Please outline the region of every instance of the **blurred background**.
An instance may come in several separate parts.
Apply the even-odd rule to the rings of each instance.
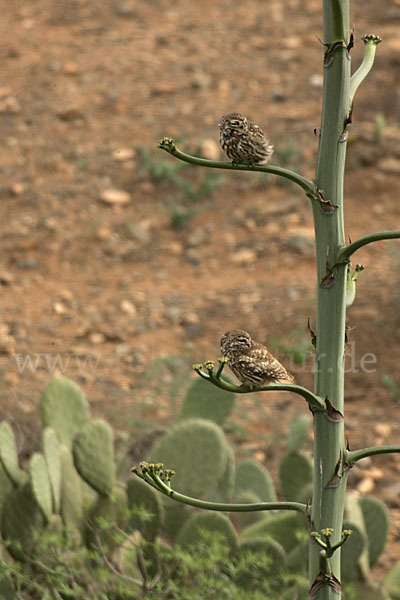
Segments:
[[[147,427],[173,423],[183,395],[192,378],[191,363],[218,357],[220,336],[230,328],[243,328],[269,347],[295,375],[299,384],[313,387],[313,359],[306,319],[315,327],[315,276],[313,226],[309,201],[293,185],[258,173],[229,173],[186,166],[156,148],[160,137],[173,136],[181,150],[224,161],[219,148],[217,123],[222,113],[241,111],[262,127],[276,148],[272,162],[313,178],[318,140],[313,131],[319,127],[322,86],[322,18],[320,0],[171,1],[93,0],[24,1],[3,4],[1,23],[0,144],[0,241],[0,418],[8,420],[18,432],[20,448],[27,456],[38,444],[38,403],[41,391],[55,375],[65,374],[84,389],[95,415],[104,417],[117,429],[135,436]],[[354,71],[363,57],[362,34],[375,33],[382,37],[374,68],[356,96],[349,140],[345,201],[346,233],[352,240],[371,231],[399,229],[400,123],[400,0],[387,0],[385,7],[371,0],[353,0],[352,15],[356,44],[351,53]],[[346,389],[347,432],[352,449],[371,444],[399,442],[400,245],[390,240],[358,251],[356,261],[367,267],[358,280],[357,299],[348,312],[349,353]],[[266,462],[273,472],[288,422],[306,410],[296,397],[283,393],[240,398],[232,418],[241,451]],[[393,456],[379,458],[349,481],[354,488],[361,484],[390,504],[398,522],[400,460]],[[359,364],[368,352],[377,357],[365,372]]]

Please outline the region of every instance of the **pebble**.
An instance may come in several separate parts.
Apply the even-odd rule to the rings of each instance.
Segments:
[[[198,246],[206,241],[206,232],[201,228],[197,228],[190,232],[190,233],[187,238],[187,242],[189,246],[194,247]]]
[[[242,248],[233,254],[231,260],[235,263],[240,265],[244,265],[253,263],[256,261],[257,255],[255,251],[249,248]]]
[[[310,256],[314,256],[314,238],[308,235],[302,234],[295,234],[290,236],[287,240],[287,244],[290,249],[300,254]]]
[[[61,120],[66,121],[74,121],[84,119],[85,116],[82,110],[76,107],[68,107],[56,113],[58,118]]]
[[[123,148],[119,148],[113,151],[112,153],[112,157],[115,161],[120,162],[124,162],[130,160],[132,160],[135,156],[135,152],[132,148],[124,147]]]
[[[187,260],[193,265],[196,266],[200,264],[202,260],[200,255],[198,251],[192,248],[191,248],[189,249],[188,249],[185,255]]]
[[[395,158],[390,157],[379,160],[377,165],[379,169],[385,173],[392,174],[400,174],[400,160]]]
[[[208,159],[216,161],[220,159],[221,154],[221,150],[219,144],[215,140],[211,138],[207,138],[202,141],[200,147],[200,152],[202,156]]]
[[[112,205],[123,205],[128,204],[131,200],[131,196],[127,191],[111,188],[100,191],[100,198],[104,203]]]
[[[126,299],[121,301],[120,306],[121,310],[125,313],[131,315],[131,316],[136,315],[137,311],[135,305],[129,300]]]

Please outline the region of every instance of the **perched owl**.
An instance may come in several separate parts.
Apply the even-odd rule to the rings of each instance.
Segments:
[[[268,143],[261,128],[254,124],[244,116],[238,113],[231,113],[221,117],[218,124],[220,131],[220,145],[229,158],[234,164],[263,165],[267,164],[273,153],[273,146]]]
[[[280,363],[268,350],[265,346],[252,340],[251,336],[246,331],[240,330],[231,330],[224,334],[221,339],[221,349],[222,355],[228,359],[228,364],[231,370],[241,383],[250,387],[265,385],[272,383],[293,382],[294,378],[286,370]]]

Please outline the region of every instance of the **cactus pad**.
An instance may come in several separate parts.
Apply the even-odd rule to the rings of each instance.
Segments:
[[[197,514],[190,518],[181,529],[176,539],[176,544],[186,547],[194,546],[205,541],[201,531],[218,532],[224,537],[224,542],[231,551],[236,551],[238,547],[238,539],[237,534],[230,520],[224,515],[220,513],[211,511]]]
[[[203,497],[215,487],[225,471],[227,459],[227,444],[225,436],[221,428],[213,422],[200,419],[188,419],[179,423],[168,432],[155,446],[151,451],[148,460],[154,463],[162,462],[168,469],[173,469],[176,473],[173,479],[173,487],[179,491],[190,496]]]
[[[160,493],[139,478],[136,477],[131,479],[127,482],[127,490],[129,513],[129,522],[128,527],[130,531],[136,530],[140,531],[146,541],[153,541],[159,533],[163,522],[163,508]]]
[[[50,428],[46,428],[43,433],[42,443],[43,451],[50,479],[53,504],[53,509],[57,514],[60,509],[61,487],[61,470],[60,447],[60,443],[54,430]]]
[[[100,543],[103,551],[107,553],[111,552],[117,547],[124,542],[124,537],[117,531],[117,527],[125,531],[128,518],[128,504],[126,490],[121,486],[115,486],[110,496],[99,496],[96,503],[92,506],[87,517],[86,534],[85,536],[88,547]]]
[[[99,493],[103,495],[109,495],[114,487],[116,475],[116,469],[114,460],[113,433],[111,428],[105,421],[98,419],[86,423],[75,437],[73,445],[73,453],[75,465],[82,478],[94,489]]]
[[[191,515],[191,511],[188,506],[171,499],[163,496],[162,499],[164,518],[163,530],[171,540],[175,540],[180,530]]]
[[[393,600],[400,600],[400,564],[396,564],[388,573],[385,578],[385,582],[391,598]]]
[[[231,446],[227,444],[226,448],[227,458],[225,470],[221,478],[218,483],[216,490],[209,494],[210,500],[218,502],[230,502],[232,498],[234,488],[236,468],[234,452]]]
[[[250,552],[257,553],[261,553],[265,556],[267,556],[271,559],[271,563],[266,574],[274,573],[275,575],[286,568],[287,562],[286,554],[282,546],[272,538],[260,537],[258,538],[251,538],[244,540],[240,543],[239,550],[240,553]]]
[[[29,473],[31,488],[37,503],[41,509],[47,521],[49,520],[52,514],[53,503],[52,500],[52,495],[50,478],[45,459],[40,453],[34,453],[31,457],[29,465]]]
[[[291,501],[295,501],[298,499],[302,489],[312,481],[313,477],[313,468],[312,461],[304,453],[292,452],[287,454],[282,458],[279,469],[279,474],[282,493],[286,500]]]
[[[244,459],[237,465],[236,474],[236,479],[234,496],[235,500],[242,491],[251,492],[255,494],[261,502],[276,502],[276,495],[273,482],[270,473],[259,463],[251,459]]]
[[[71,448],[73,439],[76,433],[80,428],[89,418],[89,406],[86,398],[79,386],[71,380],[65,377],[60,377],[50,382],[46,387],[41,397],[40,404],[40,409],[41,419],[44,427],[50,426],[54,429],[61,443],[65,444],[69,448]]]
[[[75,468],[71,452],[67,447],[62,445],[60,448],[61,472],[62,477],[61,482],[61,514],[64,524],[75,530],[80,530],[82,526],[83,516],[83,500],[82,481]]]
[[[0,460],[5,471],[14,486],[18,486],[23,484],[26,481],[27,477],[25,472],[19,468],[18,459],[17,446],[14,433],[10,425],[4,420],[0,425]]]
[[[373,567],[383,551],[387,541],[390,525],[389,511],[383,502],[376,498],[371,496],[364,496],[359,499],[359,503],[363,515],[368,544],[369,564],[371,568]]]
[[[211,385],[207,382],[201,379],[197,378],[189,387],[184,397],[179,417],[180,419],[197,418],[209,419],[220,425],[224,423],[231,413],[235,404],[235,394]]]
[[[243,529],[240,536],[242,541],[255,537],[264,536],[271,537],[280,543],[286,552],[290,552],[293,547],[299,544],[299,536],[303,531],[306,537],[308,536],[306,523],[303,515],[299,513],[288,513],[284,514],[278,514],[268,515],[261,520]]]
[[[289,431],[287,441],[288,452],[290,453],[299,451],[303,445],[307,438],[308,433],[310,429],[311,419],[306,415],[301,415],[299,418],[292,420],[289,426]]]
[[[34,550],[35,543],[34,538],[34,532],[40,529],[44,526],[44,521],[42,513],[35,499],[29,481],[22,486],[11,490],[4,501],[1,518],[1,536],[4,541],[8,551],[14,558],[23,562],[26,556],[31,556]]]
[[[1,462],[0,463],[0,511],[3,500],[11,485],[11,482],[4,469]]]

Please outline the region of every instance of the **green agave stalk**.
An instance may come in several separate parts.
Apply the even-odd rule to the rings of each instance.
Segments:
[[[257,165],[252,167],[208,160],[188,155],[177,149],[172,139],[164,138],[158,145],[176,158],[202,167],[266,172],[287,178],[301,187],[312,202],[315,232],[317,273],[317,309],[315,373],[314,392],[293,384],[263,386],[253,391],[245,386],[236,386],[224,379],[222,373],[227,359],[220,359],[217,368],[213,361],[194,365],[194,370],[202,377],[220,388],[240,393],[255,391],[281,390],[290,391],[306,400],[314,416],[314,487],[311,507],[298,503],[283,503],[225,504],[201,501],[176,492],[171,487],[172,471],[159,464],[142,463],[140,469],[133,469],[134,473],[164,494],[180,502],[206,509],[220,511],[293,510],[301,512],[307,517],[310,525],[309,562],[310,597],[318,600],[341,599],[340,549],[350,535],[350,531],[342,531],[345,495],[348,471],[357,461],[366,456],[400,451],[400,446],[373,447],[351,452],[346,447],[344,433],[344,381],[346,290],[352,286],[346,302],[354,301],[356,280],[363,267],[358,265],[354,274],[349,275],[349,261],[354,252],[365,245],[379,240],[400,238],[400,230],[368,234],[346,246],[343,215],[343,183],[348,129],[351,122],[352,104],[357,89],[372,67],[377,45],[382,40],[376,35],[367,35],[362,38],[365,46],[364,60],[352,77],[350,51],[353,45],[349,14],[350,0],[323,0],[324,44],[324,80],[321,123],[316,175],[314,182],[282,167]]]

